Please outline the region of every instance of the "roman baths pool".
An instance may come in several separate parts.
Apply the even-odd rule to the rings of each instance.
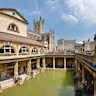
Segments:
[[[22,85],[21,86],[17,85],[13,87],[9,88],[5,90],[4,91],[4,92],[0,94],[0,96],[75,96],[75,87],[73,81],[73,71],[57,70],[45,70],[43,73],[39,74],[34,78],[32,78],[28,81],[27,81]]]

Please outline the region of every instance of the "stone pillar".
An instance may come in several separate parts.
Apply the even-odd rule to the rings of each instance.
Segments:
[[[29,55],[32,55],[32,49],[33,48],[29,47]]]
[[[18,61],[14,63],[14,77],[17,78],[18,78]]]
[[[96,76],[94,79],[94,96],[96,96]]]
[[[78,68],[78,73],[80,70],[80,64],[78,60],[77,64]]]
[[[38,58],[36,62],[36,67],[39,68],[40,68],[40,58]]]
[[[94,63],[96,67],[96,55],[94,55]]]
[[[53,57],[53,67],[55,70],[55,57]]]
[[[78,67],[77,69],[78,65],[77,62],[78,64],[76,57],[75,59],[75,63],[76,73],[78,69]]]
[[[16,56],[20,55],[19,54],[19,48],[17,46],[16,52]]]
[[[82,67],[82,82],[84,85],[85,81],[85,69],[83,65]]]
[[[29,60],[27,66],[27,71],[28,75],[31,75],[31,60]]]
[[[64,57],[64,70],[66,70],[66,57]]]
[[[47,68],[46,67],[45,63],[46,65],[45,61],[45,58],[44,56],[42,62],[43,60],[42,64],[43,62],[43,68]]]

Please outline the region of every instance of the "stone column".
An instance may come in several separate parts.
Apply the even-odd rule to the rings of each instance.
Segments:
[[[80,70],[80,64],[78,60],[77,64],[78,68],[78,73]]]
[[[96,67],[96,55],[94,55],[94,63]]]
[[[32,49],[33,48],[29,47],[29,55],[33,54],[32,53]]]
[[[53,57],[53,67],[55,70],[55,57]]]
[[[94,77],[94,96],[96,96],[96,77]]]
[[[19,54],[19,48],[17,46],[16,52],[16,56],[20,55]]]
[[[42,62],[43,60],[42,64],[43,62],[43,68],[47,68],[46,67],[45,63],[46,65],[45,61],[45,57],[43,57]]]
[[[84,85],[85,81],[85,69],[83,65],[82,67],[82,82]]]
[[[17,78],[18,78],[18,62],[17,60],[14,64],[14,77]]]
[[[40,58],[38,58],[36,62],[36,67],[39,68],[40,68]]]
[[[78,69],[77,67],[79,65],[77,63],[77,59],[75,57],[75,63],[76,73]]]
[[[31,75],[31,60],[29,60],[27,66],[27,71],[28,75]]]
[[[66,70],[66,57],[64,57],[64,70]]]

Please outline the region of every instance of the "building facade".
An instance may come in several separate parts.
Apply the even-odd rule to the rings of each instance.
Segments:
[[[55,31],[51,30],[47,33],[45,33],[44,28],[44,18],[43,20],[40,16],[40,20],[37,22],[38,21],[34,21],[34,31],[28,30],[28,22],[17,10],[9,8],[1,8],[0,11],[0,92],[4,89],[8,88],[16,84],[20,84],[19,85],[23,84],[23,82],[29,79],[42,71],[42,69],[48,68],[54,68],[52,69],[58,68],[60,69],[61,68],[65,70],[74,68],[75,65],[77,73],[81,72],[82,70],[82,83],[84,83],[87,79],[85,72],[87,71],[88,75],[90,72],[90,76],[93,80],[94,78],[94,96],[96,96],[96,69],[95,71],[96,65],[96,56],[92,56],[91,58],[84,54],[77,54],[79,55],[71,54],[72,55],[66,53],[74,53],[75,52],[80,53],[78,52],[82,53],[82,50],[87,53],[87,51],[93,52],[95,50],[91,48],[96,48],[96,42],[84,42],[84,45],[76,45],[76,40],[66,40],[62,39],[58,40],[57,51],[60,52],[62,52],[59,54],[57,54],[53,53],[54,49],[55,49],[54,45],[54,32]],[[23,81],[17,83],[16,80],[18,80]],[[91,65],[89,60],[89,59],[91,60]],[[90,66],[86,66],[89,64],[90,64]],[[83,59],[80,57],[83,56]],[[66,54],[60,54],[63,53],[65,53]],[[81,65],[82,67],[82,68],[80,67]],[[77,49],[74,48],[76,47]],[[48,52],[50,53],[45,53]]]
[[[45,32],[44,28],[45,30],[44,26],[45,28],[44,20],[41,16],[39,20],[35,20],[34,18],[33,23],[33,27],[34,25],[33,29],[35,29],[33,31],[29,30],[28,30],[27,34],[28,38],[39,41],[41,43],[45,46],[48,47],[47,53],[48,52],[53,52],[55,49],[55,45],[54,38],[55,40],[54,35],[54,30],[49,30],[49,32]]]
[[[84,53],[84,44],[80,44],[76,43],[75,48],[75,53],[80,53],[80,54]]]
[[[84,49],[84,53],[87,54],[94,54],[95,50],[95,42],[94,41],[86,40],[88,41],[83,41]]]
[[[60,52],[68,53],[76,51],[75,50],[75,46],[76,40],[67,40],[61,39],[57,41],[57,51]]]
[[[30,39],[27,37],[28,31],[27,26],[28,28],[28,22],[17,10],[8,8],[3,8],[1,9],[0,10],[0,81],[8,79],[8,78],[17,77],[21,74],[25,74],[23,73],[27,72],[27,74],[30,74],[31,70],[35,68],[35,67],[39,67],[40,60],[40,56],[42,56],[48,49],[41,43],[34,39],[35,40]],[[41,62],[43,62],[42,59]]]

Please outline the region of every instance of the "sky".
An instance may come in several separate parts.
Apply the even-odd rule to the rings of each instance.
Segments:
[[[29,23],[28,28],[32,30],[33,30],[33,21],[34,19],[38,20],[41,15],[44,18],[45,22],[45,31],[48,32],[50,28],[51,29],[55,31],[55,42],[60,39],[71,40],[77,39],[75,40],[78,42],[80,42],[84,40],[89,40],[87,39],[93,40],[94,35],[96,32],[96,0],[0,0],[0,8],[15,8],[17,10],[27,19]]]

